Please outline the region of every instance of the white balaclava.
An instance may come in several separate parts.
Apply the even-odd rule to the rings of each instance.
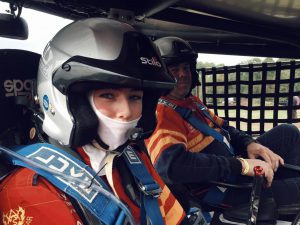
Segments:
[[[94,91],[93,91],[89,93],[89,100],[93,110],[97,116],[99,121],[98,132],[99,137],[105,144],[109,146],[108,150],[114,150],[118,147],[125,143],[128,139],[129,135],[133,128],[135,128],[138,122],[138,121],[141,117],[138,118],[134,120],[128,122],[112,119],[102,114],[96,107],[93,100],[93,95]]]

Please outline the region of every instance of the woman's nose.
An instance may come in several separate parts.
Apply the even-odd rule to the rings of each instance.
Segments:
[[[124,99],[125,100],[122,100],[119,104],[119,109],[118,111],[117,118],[123,121],[129,121],[132,115],[132,110],[130,106],[129,101]]]

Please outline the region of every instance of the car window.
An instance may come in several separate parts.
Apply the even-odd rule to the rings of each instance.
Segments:
[[[58,31],[63,27],[68,24],[72,22],[72,20],[70,20],[48,14],[39,11],[33,10],[27,8],[23,8],[22,11],[21,17],[27,21],[29,32],[29,38],[26,40],[20,40],[5,38],[0,37],[0,49],[19,49],[26,50],[34,52],[41,54],[43,50],[48,42],[56,33]],[[9,8],[8,4],[1,2],[0,5],[0,13],[5,13]]]

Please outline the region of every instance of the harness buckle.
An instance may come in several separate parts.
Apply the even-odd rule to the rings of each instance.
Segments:
[[[147,196],[152,196],[154,198],[158,198],[162,192],[162,190],[159,185],[155,184],[157,183],[153,184],[144,185],[140,183],[138,184],[140,185],[138,185],[141,191]]]

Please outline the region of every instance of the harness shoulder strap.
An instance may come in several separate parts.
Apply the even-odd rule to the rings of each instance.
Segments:
[[[147,225],[147,220],[146,215],[152,224],[159,225],[163,225],[164,221],[162,216],[158,202],[158,198],[162,191],[159,185],[155,181],[145,166],[143,162],[138,155],[137,155],[133,146],[128,145],[124,150],[122,156],[125,161],[127,166],[136,180],[136,182],[141,192],[141,200],[140,198],[141,204],[140,208],[141,214],[141,225]]]
[[[192,113],[192,110],[179,106],[170,102],[165,99],[160,98],[158,101],[159,104],[162,104],[166,106],[171,108],[179,114],[180,114],[182,118],[188,122],[196,129],[202,132],[207,136],[211,136],[221,143],[225,144],[229,152],[233,155],[234,155],[234,151],[227,138],[220,133],[216,131],[216,130],[209,126],[198,118]],[[206,109],[201,108],[202,112],[207,112],[203,114],[210,119],[212,122],[213,120],[206,110]],[[221,126],[219,128],[222,130]]]
[[[116,196],[122,195],[121,190],[117,190],[116,187],[120,185],[121,182],[121,186],[122,186],[126,196],[132,201],[132,203],[138,207],[140,207],[140,191],[138,186],[135,181],[135,179],[125,162],[123,158],[124,157],[117,157],[121,155],[113,152],[110,152],[107,156],[105,160],[106,165],[105,167],[106,177],[111,186],[114,191]],[[113,179],[113,167],[117,170],[120,177],[119,177],[118,181],[115,179]],[[121,191],[120,193],[118,192]]]
[[[43,143],[41,144],[34,144],[19,148],[14,152],[8,149],[1,147],[1,150],[6,152],[11,151],[11,152],[8,156],[8,161],[13,165],[29,168],[45,178],[58,188],[79,202],[100,221],[105,224],[116,224],[119,218],[124,218],[125,212],[119,208],[117,204],[108,197],[110,194],[106,195],[100,190],[104,189],[107,193],[111,193],[111,192],[107,185],[101,179],[90,167],[71,155],[60,149],[50,144]]]

